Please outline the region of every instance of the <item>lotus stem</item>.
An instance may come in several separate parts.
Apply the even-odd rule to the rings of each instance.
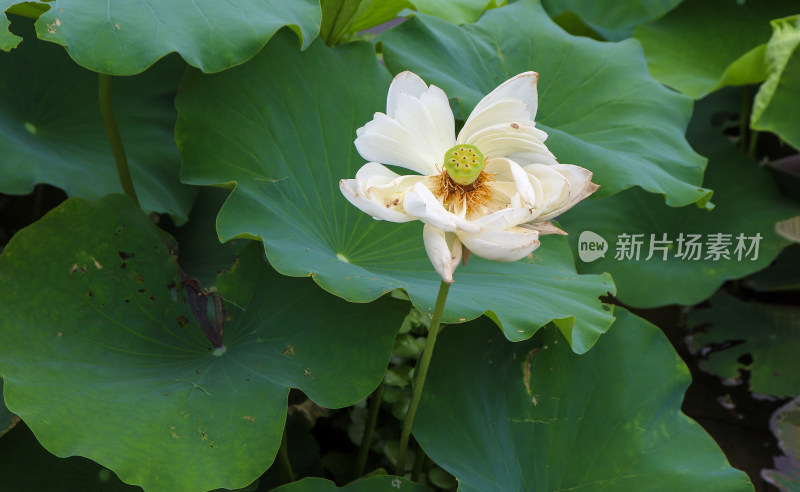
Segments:
[[[371,397],[369,403],[369,410],[368,417],[360,445],[359,451],[357,456],[355,472],[355,478],[359,477],[363,474],[376,425],[384,391],[384,382],[382,381]]]
[[[411,401],[404,421],[398,453],[396,467],[396,474],[402,477],[405,471],[405,460],[414,419],[421,397],[423,388],[435,345],[436,339],[440,330],[441,319],[450,284],[443,281],[440,286],[426,343],[418,365],[416,368]]]
[[[114,116],[111,101],[111,77],[106,74],[98,73],[98,90],[100,111],[102,119],[115,161],[119,179],[125,194],[139,206],[139,201],[134,187],[125,152]]]
[[[278,461],[280,473],[280,477],[282,484],[292,483],[296,480],[289,457],[288,452],[286,428],[284,428],[281,443],[278,452]]]

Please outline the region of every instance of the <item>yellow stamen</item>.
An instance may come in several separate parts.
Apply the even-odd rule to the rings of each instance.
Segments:
[[[459,207],[465,207],[468,215],[477,212],[491,200],[493,195],[489,183],[495,181],[494,173],[488,173],[482,170],[474,181],[467,185],[462,185],[454,181],[446,169],[443,169],[441,173],[433,177],[434,181],[434,194],[442,200],[443,205],[448,211],[453,212]]]

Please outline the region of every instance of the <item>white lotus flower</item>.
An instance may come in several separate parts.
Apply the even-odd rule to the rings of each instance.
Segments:
[[[596,190],[590,171],[575,165],[559,164],[544,144],[547,134],[535,127],[534,119],[537,109],[537,72],[522,73],[506,81],[479,102],[456,138],[454,118],[445,92],[433,85],[429,86],[416,74],[407,71],[396,75],[389,89],[386,114],[375,112],[374,119],[358,130],[355,145],[361,156],[368,161],[356,174],[356,179],[341,179],[340,190],[351,203],[376,219],[398,222],[421,220],[424,224],[423,237],[427,253],[434,267],[445,282],[453,282],[453,273],[465,250],[487,259],[506,262],[518,261],[539,247],[539,234],[565,233],[548,222]],[[399,175],[382,164],[406,168],[419,174]]]

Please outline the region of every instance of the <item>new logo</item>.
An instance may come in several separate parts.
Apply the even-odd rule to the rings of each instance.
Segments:
[[[579,235],[578,246],[578,253],[581,260],[586,263],[594,261],[604,256],[608,249],[608,243],[603,237],[591,231],[584,231]]]

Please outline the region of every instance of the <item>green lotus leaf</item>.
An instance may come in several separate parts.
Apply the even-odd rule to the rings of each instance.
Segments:
[[[711,309],[694,309],[689,316],[690,326],[704,330],[692,336],[693,351],[705,353],[704,347],[712,346],[718,349],[709,351],[701,362],[702,367],[724,379],[739,379],[739,369],[750,370],[749,386],[752,391],[782,397],[797,395],[800,391],[800,375],[796,369],[797,354],[800,349],[800,332],[796,321],[800,318],[800,310],[796,307],[740,301],[730,295],[719,293],[710,299]],[[748,353],[752,358],[741,358]]]
[[[17,19],[13,26],[14,31],[23,34],[26,40],[20,47],[9,53],[0,53],[0,146],[4,150],[0,163],[0,192],[8,194],[28,194],[39,183],[47,183],[63,189],[68,195],[96,199],[106,194],[122,192],[110,146],[101,120],[98,100],[97,75],[79,67],[57,46],[37,40],[33,34],[31,22],[26,19]],[[175,57],[169,57],[138,77],[112,79],[112,102],[137,193],[143,209],[148,212],[170,213],[177,222],[184,222],[197,192],[179,182],[179,156],[174,142],[173,131],[176,116],[172,101],[185,66]]]
[[[159,59],[171,52],[177,52],[189,64],[206,72],[217,72],[241,64],[258,52],[281,27],[287,26],[297,33],[304,48],[318,35],[320,23],[320,8],[318,0],[243,0],[232,4],[215,0],[174,0],[166,2],[154,2],[139,0],[115,3],[99,0],[55,0],[49,4],[51,8],[36,23],[37,34],[41,39],[62,45],[78,64],[92,71],[117,75],[130,75],[142,72]]]
[[[0,455],[4,456],[0,464],[0,478],[5,492],[61,492],[65,491],[98,492],[142,492],[141,488],[123,483],[109,470],[88,459],[77,457],[62,459],[51,454],[38,443],[35,437],[26,426],[20,425],[0,440]]]
[[[796,148],[800,150],[800,121],[795,110],[800,106],[800,15],[772,21],[773,34],[767,44],[765,53],[768,76],[766,81],[761,85],[755,98],[751,118],[751,125],[754,129],[771,131]]]
[[[392,72],[410,70],[443,89],[467,116],[479,100],[506,79],[525,71],[534,70],[540,74],[537,125],[549,134],[547,145],[561,162],[576,164],[595,172],[593,181],[602,186],[595,195],[606,196],[634,186],[666,196],[668,205],[680,206],[695,202],[705,206],[711,193],[700,187],[705,161],[691,149],[685,140],[684,133],[691,111],[691,100],[665,88],[648,75],[640,45],[632,40],[616,43],[606,43],[567,34],[551,20],[535,0],[523,0],[488,12],[475,24],[459,27],[432,17],[419,15],[380,35],[385,62]]]
[[[489,322],[476,322],[456,329],[446,328],[437,345],[414,426],[414,436],[431,459],[458,478],[460,492],[505,492],[513,490],[660,491],[672,490],[753,491],[745,473],[731,468],[718,446],[702,428],[679,411],[683,395],[690,382],[690,373],[660,329],[618,307],[616,323],[591,352],[580,356],[570,352],[558,331],[543,329],[530,341],[512,344],[497,336]]]
[[[413,482],[404,478],[384,475],[385,476],[375,476],[355,481],[343,487],[338,487],[331,481],[319,478],[306,478],[290,484],[274,489],[273,492],[334,492],[338,491],[347,492],[394,492],[398,490],[410,492],[426,492],[428,489],[419,484]]]
[[[285,32],[279,33],[266,49],[247,64],[219,74],[205,75],[193,70],[186,77],[177,100],[180,118],[175,132],[184,162],[182,179],[193,184],[236,183],[236,187],[217,218],[217,230],[222,241],[238,237],[260,237],[273,267],[284,275],[310,276],[327,291],[356,302],[368,302],[393,289],[405,289],[416,307],[431,313],[440,281],[424,251],[420,223],[398,224],[376,221],[347,202],[338,190],[339,179],[353,177],[364,163],[352,145],[356,129],[369,121],[374,111],[383,110],[390,76],[376,61],[371,44],[351,43],[331,49],[318,42],[301,54]],[[466,267],[458,267],[443,319],[448,323],[465,321],[489,312],[511,340],[529,338],[537,329],[555,318],[578,352],[587,350],[612,321],[612,314],[604,309],[597,297],[615,289],[608,276],[580,276],[575,273],[573,260],[565,240],[547,237],[531,259],[511,264],[492,263],[473,256]]]
[[[21,37],[10,32],[9,28],[10,22],[4,11],[19,2],[19,0],[0,0],[0,50],[9,51],[17,47],[22,39]]]
[[[403,9],[414,9],[415,7],[411,0],[371,0],[367,7],[355,21],[351,27],[349,32],[357,32],[377,26],[396,18]]]
[[[341,37],[350,32],[355,23],[365,12],[372,2],[371,0],[321,0],[320,3],[322,14],[319,36],[329,45],[333,45],[337,44]]]
[[[216,217],[220,208],[230,194],[229,190],[212,187],[204,187],[199,190],[197,198],[186,223],[179,227],[165,228],[177,241],[180,246],[179,256],[181,269],[187,274],[201,282],[201,286],[208,287],[215,285],[219,273],[229,269],[237,252],[251,241],[243,239],[235,239],[222,244],[218,239],[216,232]]]
[[[411,0],[414,4],[419,12],[426,14],[435,16],[439,18],[455,24],[465,24],[475,22],[481,15],[484,11],[504,5],[507,0]]]
[[[404,9],[417,10],[423,13],[436,16],[442,19],[458,24],[471,23],[478,19],[484,11],[504,5],[507,0],[370,0],[362,0],[367,6],[353,22],[348,31],[352,33],[367,29],[396,18]]]
[[[770,20],[797,12],[797,2],[793,0],[771,0],[767,2],[723,0],[685,0],[674,10],[655,22],[638,26],[634,35],[643,45],[651,75],[661,82],[697,100],[719,88],[730,85],[756,84],[765,80],[766,74],[763,59],[764,45],[770,37]]]
[[[603,33],[610,39],[620,39],[630,36],[633,32],[634,28],[640,24],[659,18],[680,4],[683,0],[629,0],[625,1],[615,0],[543,0],[544,7],[552,17],[556,17],[566,12],[573,12],[591,27]]]
[[[727,280],[739,278],[766,268],[790,242],[775,233],[775,222],[800,214],[800,206],[780,194],[771,175],[748,158],[727,139],[710,131],[691,130],[690,139],[698,151],[709,158],[706,186],[715,190],[714,200],[716,207],[710,211],[690,207],[666,208],[657,197],[635,190],[628,190],[618,195],[580,204],[565,215],[563,220],[573,226],[576,231],[591,231],[609,243],[605,257],[589,256],[578,262],[579,271],[586,273],[610,272],[618,288],[617,298],[628,305],[642,308],[673,304],[695,304],[709,297]],[[577,232],[568,238],[574,251],[589,247]],[[726,252],[718,255],[713,248]]]
[[[0,365],[7,407],[23,419],[46,449],[58,456],[85,456],[114,471],[122,480],[150,491],[204,491],[219,487],[231,489],[247,486],[267,469],[277,452],[285,424],[289,387],[298,387],[318,404],[335,409],[363,399],[379,384],[391,353],[395,333],[408,309],[406,304],[392,298],[358,306],[322,292],[312,281],[281,276],[266,266],[260,244],[243,251],[232,271],[220,277],[217,288],[227,313],[208,315],[205,300],[179,276],[172,239],[161,231],[124,196],[111,195],[99,201],[71,198],[11,239],[0,258],[0,285],[13,285],[0,300]],[[217,333],[222,323],[224,331],[223,346],[215,349],[203,334],[204,329]],[[58,238],[59,248],[51,248],[53,238]]]
[[[800,272],[800,245],[794,244],[784,249],[770,267],[753,274],[742,280],[742,285],[750,289],[762,292],[777,291],[785,291],[800,290],[800,280],[796,272]]]
[[[18,46],[22,38],[9,30],[10,20],[6,14],[12,14],[19,15],[31,18],[37,18],[50,7],[47,4],[34,1],[18,0],[0,0],[0,50],[5,51],[10,51]]]

